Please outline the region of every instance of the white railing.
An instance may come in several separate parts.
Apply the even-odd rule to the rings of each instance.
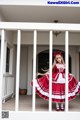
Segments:
[[[35,95],[35,90],[36,92],[35,87],[36,75],[36,56],[37,44],[37,31],[35,29],[34,33],[34,37],[33,50],[33,72],[34,70],[33,75],[33,93],[32,106],[33,113],[35,110],[35,101],[36,103],[35,98],[36,98]]]
[[[4,59],[4,42],[5,36],[4,38],[5,34],[3,29],[2,31],[1,38],[1,69],[0,74],[1,72],[0,77],[0,118],[3,118],[1,117],[2,113],[1,115],[2,107],[2,87],[3,75],[3,67],[4,61],[3,63]]]
[[[6,99],[11,96],[13,97],[14,93],[14,77],[12,75],[6,74],[3,76],[3,80],[2,91],[2,99],[4,103]]]
[[[49,88],[49,110],[51,113],[52,109],[52,97],[51,99],[52,93],[52,52],[53,46],[52,48],[53,44],[52,45],[53,41],[53,34],[52,36],[53,32],[51,30],[49,33],[49,65],[50,71],[49,69],[50,73],[50,77]]]
[[[36,68],[36,56],[37,40],[37,30],[44,31],[49,31],[49,35],[50,35],[49,39],[50,43],[49,42],[50,48],[50,56],[49,60],[50,64],[49,63],[50,69],[50,81],[49,88],[50,86],[49,90],[50,94],[49,101],[49,112],[52,112],[51,95],[52,89],[51,91],[52,86],[51,88],[52,83],[51,85],[52,77],[51,79],[52,71],[51,72],[52,68],[52,66],[51,68],[52,62],[52,31],[55,30],[65,31],[65,56],[66,62],[65,60],[66,68],[66,84],[65,89],[66,93],[65,112],[68,112],[68,78],[67,80],[68,76],[68,37],[69,31],[80,31],[80,24],[60,24],[38,23],[17,23],[1,22],[0,27],[1,31],[2,29],[1,45],[1,68],[0,85],[0,114],[2,110],[2,88],[3,72],[3,63],[4,49],[4,45],[5,33],[4,29],[9,30],[17,30],[18,34],[16,35],[18,36],[17,39],[17,61],[16,74],[17,72],[16,77],[16,90],[15,111],[18,111],[19,105],[19,78],[20,70],[19,72],[20,66],[20,52],[21,36],[21,30],[32,30],[34,31],[33,42],[33,100],[32,104],[33,112],[35,112],[35,84]],[[54,45],[54,42],[53,43]]]
[[[20,70],[19,72],[20,68],[20,52],[21,38],[21,31],[19,29],[17,32],[17,58],[16,62],[17,60],[16,69],[16,97],[15,110],[18,111],[19,107],[19,78],[20,74],[19,76],[20,72],[19,74]]]
[[[66,112],[68,112],[68,61],[69,63],[68,57],[68,53],[69,49],[68,45],[69,39],[68,41],[69,37],[69,34],[67,30],[65,33],[65,69],[66,67],[65,71],[66,79],[65,92],[66,97],[65,102],[65,106],[66,110],[65,108]]]

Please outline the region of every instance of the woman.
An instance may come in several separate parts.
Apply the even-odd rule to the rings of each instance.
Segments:
[[[55,52],[54,55],[54,61],[52,67],[52,97],[51,95],[52,99],[53,100],[51,101],[56,103],[56,110],[58,111],[62,110],[60,111],[64,111],[64,104],[63,104],[65,101],[65,66],[62,54],[60,53],[62,52]],[[38,73],[37,76],[40,75],[43,77],[37,79],[36,82],[36,93],[41,97],[46,100],[49,100],[49,69],[46,73],[42,74],[43,73]],[[72,74],[68,73],[68,99],[71,100],[76,97],[77,93],[79,93],[80,91],[80,84],[75,78]],[[60,103],[60,107],[59,105]]]

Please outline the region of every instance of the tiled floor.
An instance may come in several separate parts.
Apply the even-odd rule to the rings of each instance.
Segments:
[[[19,108],[20,111],[32,111],[32,96],[22,95],[20,95]],[[46,101],[43,99],[39,97],[37,97],[36,100],[36,111],[48,111],[48,101]],[[75,111],[73,112],[80,111],[80,96],[77,96],[76,99],[73,100],[69,102],[69,111]],[[3,110],[9,110],[14,111],[15,109],[15,98],[14,98],[7,100],[4,104],[3,102],[2,108],[3,106]],[[55,103],[53,103],[52,106],[53,109],[51,110],[55,111]]]

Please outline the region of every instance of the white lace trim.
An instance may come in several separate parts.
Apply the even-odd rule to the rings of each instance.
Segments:
[[[36,80],[36,87],[39,92],[43,95],[49,97],[49,93],[46,92],[42,90],[38,83],[37,82]],[[79,87],[80,83],[79,82],[75,90],[74,91],[74,92],[68,94],[68,97],[72,97],[76,95],[74,94],[79,91],[78,90],[80,86]],[[65,99],[65,95],[60,95],[62,96],[58,95],[52,95],[52,98],[57,99]]]
[[[56,64],[56,65],[58,69],[61,68],[65,69],[65,68],[64,64]]]

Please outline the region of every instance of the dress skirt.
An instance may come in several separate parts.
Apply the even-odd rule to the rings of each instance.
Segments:
[[[58,80],[57,82],[53,82],[52,80],[52,92],[51,99],[52,97],[52,102],[65,102],[65,85],[64,81],[63,83]],[[46,100],[49,100],[49,80],[47,76],[48,75],[44,75],[44,76],[36,80],[36,93],[42,98]],[[71,78],[68,83],[68,100],[71,100],[76,97],[76,96],[80,91],[80,84],[71,74]],[[33,85],[33,82],[32,83]]]
[[[51,99],[52,97],[52,102],[65,102],[65,73],[61,71],[62,72],[57,72],[57,74],[54,70],[52,73],[52,92]],[[42,98],[46,100],[49,100],[49,73],[48,73],[44,75],[40,78],[36,79],[35,84],[36,89],[36,93]],[[75,98],[76,96],[80,91],[80,81],[79,83],[77,79],[76,81],[76,79],[73,75],[69,73],[68,76],[68,100],[71,100]],[[33,81],[31,83],[33,86]]]

